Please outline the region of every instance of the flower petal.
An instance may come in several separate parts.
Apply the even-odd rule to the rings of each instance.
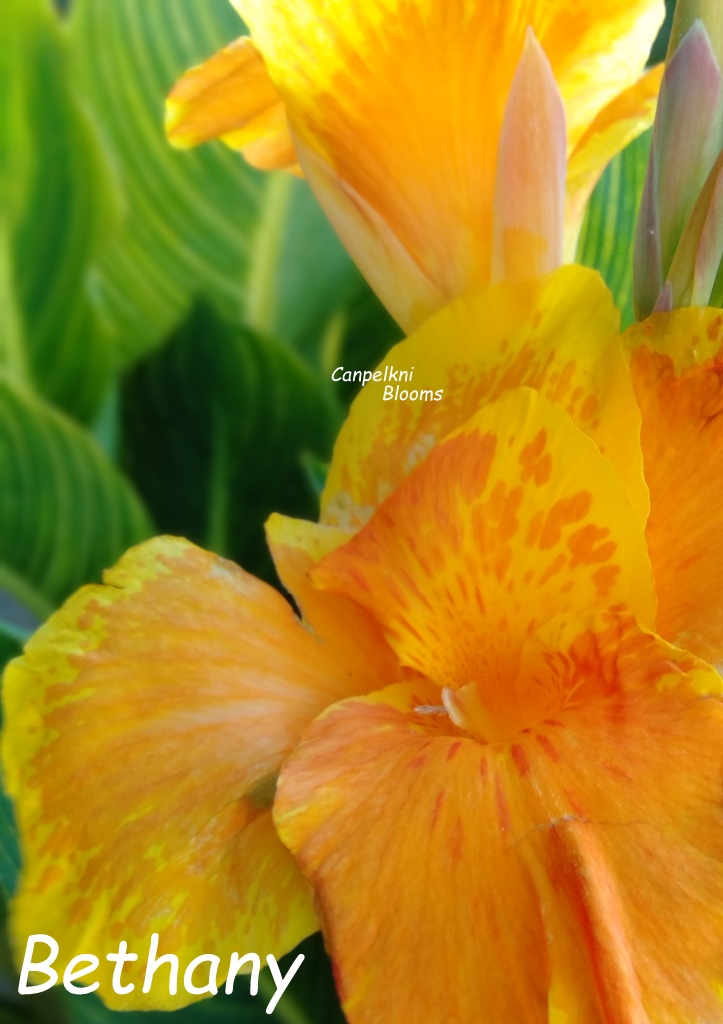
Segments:
[[[325,177],[317,195],[341,237],[394,316],[407,331],[420,323],[434,288],[440,292],[439,305],[489,282],[497,151],[507,98],[529,26],[549,59],[565,103],[571,151],[602,108],[638,78],[664,14],[662,0],[581,0],[572,8],[567,0],[519,0],[503,6],[474,0],[369,0],[232,0],[251,31],[286,104],[301,163],[312,188],[317,189],[319,167]],[[416,305],[409,294],[410,266],[416,265],[423,287]],[[382,276],[375,266],[381,234],[390,265]],[[392,269],[396,253],[400,256],[402,289]],[[357,209],[349,221],[350,204]]]
[[[495,286],[479,294],[458,300],[389,352],[382,366],[415,374],[399,388],[433,394],[441,388],[441,401],[384,401],[384,382],[371,382],[360,392],[338,437],[322,503],[322,520],[332,525],[357,526],[367,521],[374,510],[443,437],[464,423],[475,411],[513,387],[530,386],[564,407],[616,467],[643,522],[647,516],[648,503],[638,439],[640,419],[618,333],[620,317],[607,290],[596,272],[577,267],[563,269],[543,281]]]
[[[713,309],[684,309],[657,315],[627,331],[626,340],[632,352],[632,375],[643,418],[641,439],[651,503],[647,537],[659,601],[657,629],[662,636],[712,662],[723,664],[723,547],[721,543],[721,513],[723,497],[723,313]]]
[[[566,175],[566,129],[563,105],[549,62],[530,28],[522,56],[512,83],[500,137],[495,194],[492,266],[492,280],[523,280],[554,271],[562,264]]]
[[[13,936],[20,953],[30,932],[50,933],[61,943],[61,969],[76,953],[116,951],[121,938],[141,959],[123,975],[137,984],[134,994],[117,997],[110,986],[110,965],[103,959],[100,977],[104,999],[117,1007],[173,1007],[193,999],[182,990],[174,1000],[159,985],[143,996],[140,983],[151,932],[160,932],[162,951],[178,954],[182,963],[209,950],[227,959],[232,951],[283,954],[317,927],[308,891],[293,861],[275,835],[269,812],[278,769],[306,726],[325,706],[358,690],[297,621],[290,606],[278,593],[234,566],[183,541],[161,538],[130,551],[106,576],[106,585],[85,587],[48,621],[6,673],[4,758],[8,789],[15,799],[25,863],[13,913]]]
[[[383,636],[377,623],[367,610],[350,600],[324,592],[313,585],[310,574],[313,568],[324,556],[350,540],[352,532],[275,514],[266,523],[267,540],[281,581],[299,605],[304,621],[347,676],[350,685],[359,692],[368,692],[376,687],[378,680],[392,681],[399,676],[398,661]]]
[[[491,648],[493,668],[484,670],[503,689],[516,673],[524,640],[550,616],[598,608],[629,607],[646,623],[654,622],[655,604],[642,527],[613,468],[563,411],[527,388],[505,394],[436,447],[349,543],[326,556],[311,575],[318,585],[359,602],[378,619],[402,664],[454,689],[479,679],[481,652]]]
[[[617,96],[598,114],[577,144],[568,161],[567,184],[568,200],[566,220],[565,256],[568,261],[574,260],[579,233],[587,203],[602,172],[611,159],[653,124],[664,66],[661,64],[649,70],[635,83]]]
[[[547,963],[544,922],[530,874],[522,858],[510,854],[507,832],[521,820],[527,823],[523,801],[507,804],[509,774],[516,773],[511,758],[491,757],[480,745],[437,721],[437,716],[414,712],[433,697],[420,686],[408,684],[391,688],[366,700],[343,702],[314,723],[282,775],[275,808],[276,825],[315,889],[335,970],[337,986],[349,1024],[405,1023],[423,1020],[465,1022],[476,1019],[482,1006],[489,1021],[547,1024]],[[510,984],[523,963],[525,984]]]
[[[480,745],[444,718],[419,711],[431,697],[420,683],[393,687],[365,699],[344,701],[318,718],[282,771],[274,813],[279,832],[314,887],[349,1024],[477,1020],[480,1012],[496,1024],[646,1024],[650,1021],[718,1021],[722,1005],[714,987],[723,977],[723,762],[723,704],[698,694],[721,692],[717,674],[628,625],[621,632],[599,622],[577,638],[595,646],[595,663],[573,648],[556,652],[571,668],[597,680],[598,696],[522,733],[509,744]]]
[[[169,140],[179,148],[191,147],[218,137],[232,148],[243,151],[248,161],[261,169],[297,169],[297,158],[288,128],[284,104],[266,69],[263,59],[249,37],[241,37],[200,66],[191,69],[177,82],[166,102],[166,130]]]

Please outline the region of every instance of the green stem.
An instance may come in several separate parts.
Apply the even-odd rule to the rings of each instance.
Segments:
[[[288,988],[282,996],[273,1013],[272,1017],[280,1024],[313,1024],[307,1013],[292,996]],[[269,971],[265,969],[260,973],[259,982],[259,995],[264,997],[268,1004],[277,990],[274,981]]]
[[[246,319],[249,326],[261,333],[272,333],[276,306],[279,263],[287,217],[292,197],[293,180],[289,174],[277,172],[269,177],[264,212],[257,229],[255,249],[252,259],[252,269],[249,281]]]

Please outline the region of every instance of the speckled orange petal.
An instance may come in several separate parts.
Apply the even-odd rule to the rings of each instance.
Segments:
[[[662,0],[518,0],[511,2],[462,0],[233,0],[264,57],[285,104],[303,171],[341,237],[394,316],[408,332],[429,314],[435,291],[439,294],[437,309],[459,295],[489,283],[497,150],[510,86],[522,52],[527,28],[531,27],[549,59],[564,101],[568,125],[568,152],[572,152],[599,112],[640,77],[664,12]],[[413,266],[421,288],[415,302]]]
[[[513,387],[530,386],[563,407],[615,465],[643,522],[647,516],[648,502],[639,443],[640,418],[619,336],[619,314],[599,275],[582,267],[569,267],[537,282],[497,285],[478,294],[458,300],[389,352],[381,368],[413,377],[391,385],[391,394],[417,391],[418,401],[385,400],[385,381],[369,382],[357,397],[338,438],[322,502],[322,521],[346,527],[360,525],[442,438],[487,403]],[[439,389],[442,393],[439,401],[432,400]]]
[[[585,698],[521,732],[508,744],[482,745],[445,719],[419,710],[434,700],[434,686],[404,685],[335,706],[316,720],[282,771],[274,812],[276,825],[314,887],[349,1024],[414,1024],[421,1020],[467,1023],[483,1015],[498,1024],[647,1024],[651,1021],[718,1021],[722,1005],[714,990],[723,975],[723,832],[721,825],[723,722],[719,677],[633,627],[612,618],[580,627],[571,644],[549,652],[550,664],[574,686],[578,676],[586,682]]]
[[[521,840],[538,859],[534,869],[542,891],[553,979],[550,1003],[567,1024],[719,1021],[723,1014],[723,681],[712,668],[648,635],[609,628],[596,633],[587,631],[577,638],[578,662],[585,680],[597,674],[601,682],[599,696],[588,699],[578,690],[576,705],[555,718],[552,728],[524,739],[522,761],[526,779],[544,794],[546,824]]]
[[[360,701],[344,702],[316,721],[282,774],[275,809],[276,826],[314,887],[326,938],[334,962],[337,987],[349,1024],[416,1024],[420,1021],[465,1023],[478,1019],[480,1007],[494,1024],[547,1024],[548,971],[544,921],[532,878],[522,858],[509,851],[508,831],[524,832],[529,822],[524,796],[508,784],[518,774],[510,754],[494,756],[435,715],[414,713],[415,708],[434,701],[434,687],[402,685]]]
[[[425,462],[412,473],[349,543],[326,556],[312,573],[315,583],[366,606],[383,627],[402,664],[454,689],[480,680],[479,649],[490,644],[495,653],[484,670],[490,685],[499,689],[501,701],[518,662],[523,639],[550,616],[595,608],[628,607],[645,623],[654,622],[655,604],[642,527],[612,466],[562,410],[527,388],[505,394],[466,423],[460,431],[436,446]]]
[[[242,151],[250,163],[262,169],[297,168],[297,159],[289,131],[284,104],[269,76],[262,57],[249,37],[241,37],[201,65],[190,70],[178,81],[167,100],[166,109],[166,130],[169,140],[179,148],[191,147],[212,139],[220,138],[232,148]]]
[[[77,953],[92,952],[102,957],[125,938],[143,970],[151,932],[160,932],[162,952],[175,952],[185,964],[199,954],[213,952],[227,962],[232,951],[282,954],[317,927],[309,893],[290,855],[277,840],[269,812],[279,768],[306,726],[325,706],[358,690],[298,622],[284,597],[235,566],[184,541],[161,537],[129,552],[105,577],[105,586],[88,586],[76,594],[31,640],[23,657],[9,665],[5,679],[4,763],[8,788],[15,801],[25,865],[13,910],[13,938],[20,955],[30,932],[49,933],[61,944],[60,970]],[[124,979],[137,983],[133,995],[115,996],[110,986],[110,964],[103,960],[99,978],[103,997],[114,1007],[171,1008],[194,999],[182,990],[170,999],[166,981],[142,995],[138,966],[125,968]]]
[[[658,314],[627,331],[626,340],[632,351],[632,375],[643,418],[642,441],[646,477],[650,489],[651,507],[647,536],[659,600],[657,629],[663,636],[714,663],[723,664],[723,420],[723,313],[714,309],[681,309],[668,314]]]
[[[574,258],[580,229],[588,200],[604,168],[614,156],[653,124],[664,66],[659,65],[652,68],[630,87],[617,96],[598,114],[570,154],[568,163],[565,256],[571,262]]]
[[[304,621],[349,679],[349,684],[363,693],[377,687],[379,679],[389,683],[399,676],[398,662],[372,615],[365,609],[351,600],[319,590],[311,582],[311,571],[324,556],[350,540],[352,532],[273,514],[266,523],[267,540],[280,579],[299,606]]]

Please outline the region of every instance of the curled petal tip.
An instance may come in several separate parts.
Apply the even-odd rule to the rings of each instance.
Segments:
[[[267,71],[263,59],[250,38],[242,37],[220,51],[203,64],[191,69],[175,84],[166,101],[165,128],[168,139],[176,148],[189,148],[219,137],[232,148],[242,151],[249,163],[264,169],[295,169],[297,164],[295,150],[288,130],[285,106]]]

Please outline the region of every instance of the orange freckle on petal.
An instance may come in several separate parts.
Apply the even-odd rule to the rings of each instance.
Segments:
[[[524,446],[519,456],[519,462],[523,469],[521,476],[523,483],[526,483],[535,472],[535,468],[545,449],[547,441],[547,431],[542,428],[530,443]]]
[[[534,479],[537,486],[541,486],[549,481],[552,471],[553,464],[551,455],[547,454],[541,458],[536,467],[534,473]]]
[[[464,830],[461,818],[458,816],[453,827],[450,839],[450,853],[453,862],[459,862],[461,858],[464,842]]]
[[[723,326],[723,315],[719,315],[707,325],[707,333],[710,340],[713,341],[717,340]]]
[[[610,532],[608,528],[588,524],[576,531],[568,540],[568,548],[572,555],[570,567],[575,568],[580,565],[589,565],[608,561],[615,553],[617,546],[615,542],[606,540]]]
[[[579,521],[588,513],[592,504],[592,495],[586,491],[581,491],[569,498],[559,499],[547,513],[538,543],[538,547],[542,550],[548,550],[560,542],[563,527]]]
[[[456,756],[459,751],[462,742],[458,741],[450,745],[447,754],[447,761],[451,761]]]
[[[551,578],[562,570],[565,566],[567,562],[566,556],[560,553],[555,558],[542,575],[539,580],[539,586],[543,586],[547,584]]]
[[[507,801],[500,778],[497,777],[495,783],[495,800],[498,819],[502,831],[508,830],[510,826],[510,820],[509,809]]]
[[[445,796],[444,791],[439,791],[437,795],[433,806],[431,826],[433,830],[437,824]]]
[[[512,549],[509,545],[505,545],[499,553],[496,559],[494,568],[496,577],[499,583],[505,578],[509,570],[513,560],[513,553]],[[508,588],[509,593],[513,590],[513,580]]]
[[[606,566],[598,570],[592,575],[592,579],[597,589],[600,596],[605,596],[613,586],[620,571],[618,566],[613,565],[611,566]]]
[[[597,397],[594,395],[589,395],[583,404],[580,413],[580,418],[584,423],[595,414],[599,405]]]
[[[480,776],[483,781],[486,781],[488,774],[488,764],[486,758],[480,759],[479,768]]]
[[[545,753],[554,761],[559,761],[560,757],[559,753],[548,737],[543,734],[539,734],[535,737],[538,744]]]
[[[567,393],[570,389],[576,368],[576,363],[572,361],[566,364],[562,372],[557,389],[556,401],[562,401]]]
[[[544,522],[545,514],[543,511],[537,511],[532,517],[529,523],[525,541],[526,547],[534,547],[538,540]]]
[[[529,763],[522,747],[516,744],[512,748],[511,752],[516,766],[520,775],[524,777],[529,773],[530,769]]]

